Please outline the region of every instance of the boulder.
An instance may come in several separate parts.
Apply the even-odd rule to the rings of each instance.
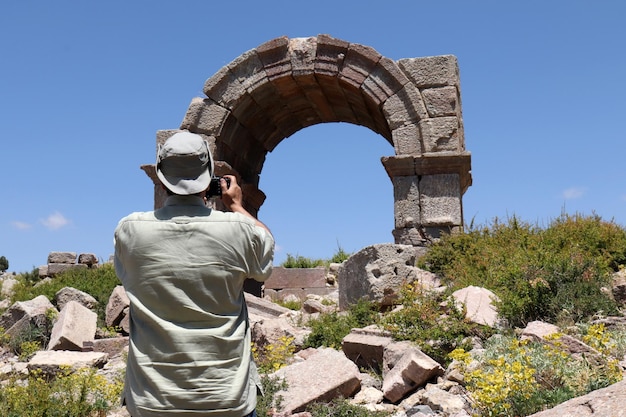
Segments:
[[[97,314],[76,301],[69,301],[61,311],[53,327],[48,346],[48,350],[62,350],[81,351],[83,347],[84,342],[90,342],[94,340],[97,326]]]
[[[125,316],[124,312],[126,308],[130,306],[130,301],[125,291],[123,286],[119,285],[114,288],[106,306],[105,315],[105,321],[107,326],[118,326]]]
[[[47,329],[49,322],[47,312],[51,309],[56,310],[54,306],[46,296],[41,295],[31,300],[16,302],[0,317],[0,327],[4,328],[7,335],[11,337],[18,337],[24,333],[29,331],[33,326],[43,330]]]
[[[55,294],[55,301],[58,309],[61,311],[69,301],[75,301],[89,309],[93,309],[98,303],[96,299],[90,295],[86,293],[75,288],[69,287],[64,287]]]
[[[416,262],[422,248],[417,248],[409,245],[389,244],[377,244],[365,248],[351,256],[344,262],[339,270],[338,282],[339,296],[339,309],[344,310],[364,297],[383,306],[391,306],[398,300],[401,286],[418,281],[424,288],[433,289],[439,287],[440,283],[436,275],[416,267]]]
[[[287,366],[270,375],[271,378],[284,379],[287,384],[286,390],[280,391],[276,394],[282,396],[284,400],[279,411],[286,414],[304,411],[308,405],[318,401],[329,401],[335,398],[347,398],[355,394],[360,388],[359,372],[358,367],[341,352],[328,348],[319,348],[305,360]]]
[[[456,291],[452,295],[458,305],[464,307],[466,311],[466,319],[477,324],[493,327],[497,324],[498,318],[498,313],[493,301],[497,302],[498,298],[494,293],[487,289],[473,286],[469,286]]]

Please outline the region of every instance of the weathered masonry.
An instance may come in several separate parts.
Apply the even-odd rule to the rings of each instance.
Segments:
[[[345,122],[368,127],[393,145],[395,155],[383,156],[381,160],[393,184],[395,225],[393,232],[395,243],[419,245],[443,232],[458,230],[463,226],[462,196],[471,184],[471,155],[465,149],[458,62],[452,55],[394,60],[384,57],[371,47],[340,40],[327,35],[306,38],[276,38],[244,53],[208,79],[204,85],[204,98],[193,98],[179,129],[157,131],[157,143],[161,143],[178,130],[188,130],[203,135],[210,143],[216,159],[216,175],[235,174],[241,179],[247,209],[256,216],[265,199],[265,194],[258,188],[260,175],[266,156],[285,139],[302,129],[315,124],[331,122]],[[155,183],[155,207],[160,207],[165,197],[154,174],[155,165],[144,165],[144,169]]]

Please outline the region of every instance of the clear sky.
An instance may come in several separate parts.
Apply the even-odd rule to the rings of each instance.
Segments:
[[[155,132],[178,127],[193,97],[202,97],[203,82],[239,55],[279,36],[306,37],[327,34],[346,41],[367,45],[391,59],[454,54],[459,60],[466,147],[472,154],[473,184],[463,198],[465,222],[480,225],[515,215],[527,222],[545,225],[562,213],[594,214],[626,225],[626,185],[624,181],[626,150],[626,82],[626,2],[565,0],[497,1],[380,1],[274,1],[147,0],[94,2],[73,0],[41,1],[4,1],[0,6],[0,234],[0,254],[10,261],[9,271],[26,272],[46,263],[49,251],[93,252],[105,262],[113,252],[113,231],[119,219],[132,211],[152,210],[152,183],[138,166],[155,162]],[[268,196],[258,215],[276,234],[278,264],[289,254],[328,259],[340,248],[351,253],[371,244],[393,242],[393,188],[379,157],[393,155],[393,149],[383,138],[362,127],[343,123],[311,126],[284,140],[266,159],[259,186]]]

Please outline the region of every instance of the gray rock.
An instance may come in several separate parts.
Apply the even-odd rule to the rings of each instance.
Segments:
[[[528,417],[626,417],[626,386],[626,381],[622,381],[608,387],[594,391],[586,395],[569,400],[551,409],[539,412]]]
[[[279,411],[285,413],[303,412],[307,405],[317,401],[329,401],[337,397],[348,398],[355,394],[360,388],[359,372],[358,367],[341,352],[328,348],[320,348],[305,360],[285,367],[270,375],[285,380],[287,384],[287,390],[276,393],[285,399]]]
[[[439,281],[436,276],[415,266],[420,249],[409,245],[387,244],[377,244],[365,248],[353,255],[344,262],[339,270],[338,282],[339,296],[339,309],[344,310],[364,297],[383,306],[389,306],[398,301],[401,286],[418,281],[425,287],[432,288],[439,286]]]
[[[86,293],[75,288],[69,287],[64,287],[55,294],[55,299],[57,306],[57,308],[61,311],[69,301],[75,301],[89,309],[93,309],[98,303],[96,299],[90,295]]]
[[[53,327],[48,346],[48,350],[64,350],[81,351],[83,347],[84,342],[92,342],[96,333],[97,323],[97,314],[86,307],[75,301],[69,301],[61,311]]]
[[[452,294],[457,303],[465,307],[466,311],[466,319],[475,323],[492,327],[496,326],[498,319],[498,312],[493,303],[498,301],[498,297],[488,289],[472,286],[467,287],[456,291]]]
[[[7,335],[11,337],[17,337],[26,332],[30,331],[30,327],[34,326],[45,331],[49,323],[47,312],[51,309],[57,310],[45,295],[41,295],[31,300],[14,303],[0,318],[0,327],[4,328]]]

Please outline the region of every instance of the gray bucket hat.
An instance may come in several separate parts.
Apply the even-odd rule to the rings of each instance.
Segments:
[[[157,154],[156,172],[158,177],[167,188],[175,194],[186,195],[196,194],[207,189],[210,183],[214,168],[213,159],[208,144],[200,135],[184,131],[175,134],[166,140],[164,144],[160,145]]]

